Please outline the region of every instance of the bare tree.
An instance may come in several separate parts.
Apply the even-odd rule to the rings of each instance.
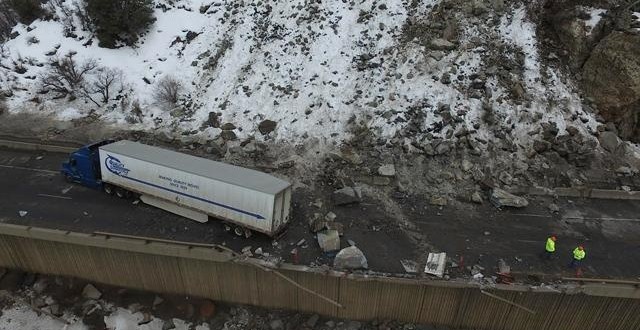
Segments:
[[[73,95],[77,91],[83,89],[86,75],[96,69],[98,65],[95,60],[89,60],[79,63],[74,59],[75,52],[70,52],[61,59],[57,58],[52,59],[50,63],[51,70],[41,77],[41,81],[44,88],[52,90],[62,96],[70,94]]]
[[[94,81],[92,82],[90,90],[93,92],[100,94],[103,103],[108,103],[111,98],[113,92],[119,85],[122,89],[123,81],[123,73],[120,69],[106,68],[100,68]]]
[[[170,76],[165,76],[160,80],[155,88],[154,93],[155,98],[157,102],[173,105],[177,104],[180,92],[182,91],[182,84],[176,79]]]

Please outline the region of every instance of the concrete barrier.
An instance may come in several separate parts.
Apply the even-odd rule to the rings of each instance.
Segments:
[[[482,287],[476,283],[433,280],[418,278],[390,278],[373,275],[328,271],[293,265],[274,265],[260,260],[239,258],[237,254],[216,246],[177,244],[145,238],[114,237],[4,224],[0,223],[0,266],[36,272],[72,276],[100,283],[153,291],[198,296],[226,302],[295,310],[337,317],[366,320],[381,319],[393,319],[409,322],[439,325],[457,328],[522,330],[537,329],[638,329],[640,325],[640,293],[635,285],[616,284],[612,286],[600,283],[581,285],[573,284],[552,288],[521,285],[501,285]]]
[[[24,142],[10,140],[0,139],[0,146],[13,149],[24,150],[32,150],[52,152],[59,153],[70,153],[78,149],[77,148],[65,146],[51,145],[42,144],[38,143]]]

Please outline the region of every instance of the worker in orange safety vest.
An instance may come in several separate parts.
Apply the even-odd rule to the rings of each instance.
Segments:
[[[582,261],[586,256],[585,248],[581,245],[580,245],[573,250],[573,256],[571,262],[569,266],[571,268],[579,267],[581,265]]]

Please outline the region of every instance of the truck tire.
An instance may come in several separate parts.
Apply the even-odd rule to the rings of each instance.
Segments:
[[[109,195],[113,195],[114,191],[114,187],[112,185],[108,184],[104,184],[103,189],[105,193]]]
[[[244,228],[240,226],[235,226],[234,229],[234,234],[241,237],[244,236]]]

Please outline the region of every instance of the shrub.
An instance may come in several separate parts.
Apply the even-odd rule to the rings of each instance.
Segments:
[[[42,0],[7,0],[7,4],[16,12],[19,17],[21,22],[25,24],[31,24],[35,20],[44,16],[46,12],[42,7]]]
[[[104,68],[100,68],[94,80],[92,81],[90,89],[91,92],[98,93],[101,97],[102,102],[106,104],[112,97],[116,89],[122,89],[123,85],[123,73],[120,69]]]
[[[85,76],[97,68],[97,63],[93,60],[89,60],[79,64],[74,58],[75,52],[70,52],[61,59],[57,58],[52,59],[50,63],[51,69],[41,77],[42,84],[45,89],[52,90],[61,96],[72,95],[76,92],[84,90]]]
[[[178,101],[179,95],[182,89],[182,84],[176,79],[170,76],[165,76],[159,81],[154,90],[154,97],[157,102],[171,105],[175,105]]]
[[[86,12],[92,24],[99,42],[99,47],[115,48],[119,41],[127,45],[133,45],[138,39],[141,33],[155,21],[153,14],[153,4],[152,0],[86,0]]]

